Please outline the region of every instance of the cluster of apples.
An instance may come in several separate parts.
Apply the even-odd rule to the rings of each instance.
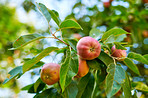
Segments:
[[[89,66],[87,64],[86,60],[92,60],[96,58],[100,55],[101,50],[101,46],[99,42],[95,39],[91,37],[87,36],[88,37],[84,37],[79,40],[76,47],[77,47],[77,53],[79,56],[78,58],[79,62],[79,66],[77,75],[74,77],[80,78],[85,76],[89,71]],[[41,79],[44,83],[45,83],[49,85],[51,85],[59,81],[60,77],[60,65],[55,63],[47,63],[49,64],[44,64],[42,69],[41,70],[41,75],[40,73]],[[111,50],[112,50],[112,56],[120,58],[117,60],[123,60],[124,57],[126,57],[126,52],[125,50],[117,49],[115,47],[115,45],[114,45]]]

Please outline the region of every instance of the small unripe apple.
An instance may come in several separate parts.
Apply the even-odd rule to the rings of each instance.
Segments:
[[[40,76],[42,81],[47,84],[50,85],[51,85],[59,81],[60,77],[60,73],[59,75],[60,71],[60,65],[55,63],[46,63],[48,64],[44,64],[42,69],[41,70]]]
[[[79,57],[79,62],[78,75],[77,73],[76,77],[80,78],[85,76],[89,71],[89,66],[87,64],[86,60],[84,60],[80,58]]]
[[[109,8],[110,6],[110,2],[103,2],[103,4],[105,8]]]
[[[84,37],[79,40],[77,44],[77,52],[81,59],[87,60],[91,60],[94,59],[100,55],[101,50],[101,46],[97,40],[91,37],[87,36],[88,37]]]
[[[74,36],[73,37],[79,40],[80,40],[82,36],[80,34],[76,33],[72,35]]]
[[[117,60],[120,61],[124,60],[124,58],[125,58],[127,54],[125,50],[117,49],[115,48],[115,44],[111,49],[112,53],[112,56],[117,57]]]

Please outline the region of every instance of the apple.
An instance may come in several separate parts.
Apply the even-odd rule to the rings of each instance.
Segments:
[[[80,40],[82,36],[80,34],[76,33],[72,35],[74,36],[73,37],[77,39],[78,40]]]
[[[144,3],[148,3],[148,0],[143,0]]]
[[[80,78],[85,76],[89,71],[89,66],[87,64],[86,60],[84,60],[80,58],[79,57],[79,62],[78,75],[77,73],[76,77]]]
[[[142,33],[143,37],[147,38],[148,36],[148,31],[146,30],[145,29]]]
[[[110,2],[103,2],[103,4],[105,8],[109,8],[110,6]]]
[[[97,40],[91,37],[87,36],[88,37],[84,37],[79,40],[76,47],[77,47],[77,52],[81,59],[87,60],[91,60],[97,58],[100,54],[101,50],[101,46]]]
[[[112,56],[117,57],[118,62],[119,61],[123,61],[127,54],[125,50],[117,49],[116,49],[115,45],[111,48],[112,54]]]
[[[109,0],[109,2],[112,2],[114,0]]]
[[[42,81],[47,84],[50,85],[51,85],[59,81],[60,77],[60,73],[59,75],[60,71],[60,65],[55,63],[46,63],[48,64],[44,64],[42,69],[41,70],[40,76]]]

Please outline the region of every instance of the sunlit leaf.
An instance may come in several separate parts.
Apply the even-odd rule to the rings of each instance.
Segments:
[[[56,47],[49,47],[45,49],[39,54],[39,55],[32,59],[24,63],[23,68],[23,73],[24,73],[37,63],[44,57],[48,55],[50,55],[48,54],[54,51],[59,49]]]
[[[13,48],[12,48],[8,50],[12,50],[19,49],[32,42],[37,40],[45,38],[45,37],[39,34],[31,34],[27,35],[24,35],[18,38],[13,44]]]
[[[36,3],[37,7],[41,12],[44,16],[48,22],[49,23],[51,19],[51,17],[50,13],[49,13],[47,8],[44,4],[40,3]]]
[[[125,58],[123,62],[124,62],[127,67],[137,74],[140,75],[140,73],[137,67],[131,59],[127,58]]]
[[[105,83],[106,85],[106,92],[108,97],[110,98],[111,97],[119,91],[121,87],[121,84],[124,83],[125,77],[125,72],[123,68],[121,66],[117,65],[116,65],[112,63],[112,64],[109,65],[107,69],[107,71],[108,75],[107,75]]]
[[[50,12],[51,17],[59,27],[61,21],[58,15],[57,17],[57,13],[58,14],[56,11],[52,10],[51,10],[48,9],[49,14]]]
[[[73,20],[68,19],[64,21],[60,24],[60,28],[62,29],[73,28],[78,29],[82,29],[82,28],[77,22]]]
[[[128,58],[130,58],[136,60],[140,62],[148,65],[148,61],[147,58],[144,58],[147,57],[147,55],[145,55],[145,57],[141,56],[143,55],[137,53],[131,52],[128,54]]]
[[[135,89],[142,91],[144,91],[148,93],[148,86],[142,82],[135,82],[136,86]]]
[[[111,39],[114,37],[115,37],[114,41],[116,38],[116,41],[120,41],[122,39],[119,37],[117,37],[123,34],[130,34],[122,29],[118,28],[114,28],[112,29],[111,29],[103,34],[102,38],[100,39],[103,41],[107,40],[108,38],[108,40]],[[108,37],[112,36],[111,37],[111,38]],[[122,36],[121,36],[122,38],[124,37]],[[111,41],[112,40],[110,40],[110,41]]]
[[[103,31],[102,33],[99,29],[94,28],[90,30],[89,35],[91,37],[97,39],[95,40],[101,39],[102,34],[103,36]]]
[[[144,57],[144,58],[148,60],[148,54],[146,54],[142,56]]]
[[[10,75],[9,78],[6,78],[3,83],[4,84],[8,82],[18,76],[19,77],[23,74],[22,67],[23,66],[19,66],[17,67],[16,67],[9,72],[8,75]]]

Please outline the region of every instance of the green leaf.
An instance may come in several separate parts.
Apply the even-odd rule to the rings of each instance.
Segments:
[[[57,47],[49,47],[45,49],[39,54],[39,55],[32,59],[26,62],[25,63],[23,66],[23,73],[24,73],[37,63],[44,57],[48,55],[50,55],[48,54],[58,49]]]
[[[98,29],[96,28],[94,28],[90,30],[89,35],[89,36],[98,40],[99,39],[101,39],[102,34],[103,36],[103,32],[102,32]]]
[[[43,91],[43,92],[38,94],[35,96],[33,97],[36,98],[62,98],[58,92],[57,89],[51,88],[49,89],[47,89]]]
[[[22,90],[28,90],[35,84],[31,84],[26,86],[22,88],[20,89]]]
[[[8,82],[14,78],[18,76],[19,77],[23,74],[22,67],[23,66],[20,66],[16,67],[9,72],[8,75],[10,75],[10,78],[6,78],[3,83],[4,84]]]
[[[37,78],[39,79],[34,83],[34,91],[37,92],[37,89],[40,84],[41,82],[42,84],[41,78]]]
[[[74,56],[71,56],[71,52],[72,51],[68,50],[66,52],[66,58],[64,62],[61,66],[60,73],[60,84],[62,89],[62,93],[63,92],[65,88],[69,85],[72,80],[72,77],[76,75],[78,71],[78,60],[77,58],[76,60]]]
[[[129,70],[130,69],[137,74],[140,75],[140,73],[137,67],[133,62],[131,59],[127,58],[125,58],[123,62],[124,62],[127,67],[128,65]]]
[[[101,52],[98,58],[107,66],[111,63],[113,63],[114,62],[112,58],[108,55],[102,51]]]
[[[47,8],[44,4],[40,3],[36,3],[37,7],[41,12],[44,16],[48,22],[49,23],[51,19],[51,15],[49,13]]]
[[[148,60],[148,54],[146,54],[142,56],[144,57],[144,58]]]
[[[13,48],[9,49],[10,50],[14,50],[19,49],[32,42],[37,40],[45,38],[45,37],[38,34],[31,34],[27,35],[24,35],[18,38],[13,44]]]
[[[101,63],[98,62],[97,59],[92,59],[94,60],[87,60],[87,63],[89,67],[97,70],[102,69],[100,68],[101,64]]]
[[[57,11],[55,14],[55,11],[51,10],[48,9],[49,14],[50,12],[51,17],[59,27],[61,20],[60,21],[59,16],[56,15]]]
[[[114,37],[115,37],[114,40],[116,40],[116,41],[121,41],[121,38],[123,39],[124,36],[118,37],[119,36],[123,34],[130,34],[122,29],[119,28],[114,28],[109,30],[109,31],[106,32],[103,34],[102,39],[100,40],[104,41],[108,39],[109,42],[109,39],[110,39],[111,43],[113,40],[111,40]],[[111,37],[110,36],[111,36]],[[110,37],[110,38],[109,37]]]
[[[126,50],[128,50],[118,42],[114,42],[115,45],[117,49]]]
[[[66,81],[67,75],[69,71],[68,69],[69,69],[70,62],[71,58],[70,60],[71,56],[70,50],[67,50],[66,53],[66,58],[64,62],[61,66],[60,73],[60,83],[62,91],[62,93],[65,89]],[[72,76],[71,73],[70,75]],[[69,82],[69,81],[68,80],[68,82]]]
[[[136,86],[135,89],[146,92],[148,93],[148,86],[142,82],[135,82]]]
[[[107,39],[103,42],[108,43],[120,42],[124,40],[125,37],[126,39],[126,34],[121,34],[123,35],[117,35],[119,36],[112,35],[107,38]]]
[[[126,72],[125,78],[126,76],[124,83],[122,85],[123,90],[125,98],[131,98],[131,86],[129,78]]]
[[[78,93],[76,98],[83,98],[81,97],[86,88],[87,85],[90,79],[90,75],[91,75],[89,72],[88,74],[81,78],[81,79],[78,84]]]
[[[42,90],[43,90],[46,84],[42,82],[41,82],[36,89],[36,92],[34,88],[35,83],[28,89],[28,93],[38,93]]]
[[[140,54],[134,53],[135,52],[130,52],[127,57],[138,61],[140,62],[148,65],[148,61],[147,58],[144,58],[146,57],[148,57],[146,54],[145,57],[144,57]]]
[[[95,80],[93,74],[92,75],[91,73],[90,78],[86,87],[83,93],[81,98],[91,98],[91,97],[93,91]]]
[[[60,24],[60,29],[65,29],[69,28],[82,29],[83,30],[81,26],[75,21],[73,20],[68,19],[64,21]]]
[[[76,51],[78,51],[76,49],[77,41],[74,39],[64,39],[64,41],[68,44]]]
[[[112,63],[112,64],[109,65],[107,69],[108,76],[107,74],[106,78],[106,82],[105,80],[106,88],[106,92],[108,97],[110,98],[111,97],[119,91],[121,87],[121,84],[124,83],[125,77],[125,72],[123,68],[121,66],[117,65],[116,65]]]
[[[76,82],[72,81],[66,88],[64,92],[65,96],[63,97],[68,98],[76,98],[76,96],[78,92],[78,88]]]

